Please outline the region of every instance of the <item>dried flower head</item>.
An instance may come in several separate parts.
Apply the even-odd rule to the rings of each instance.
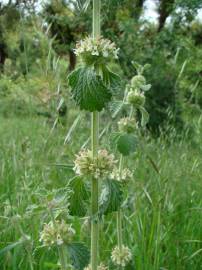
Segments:
[[[108,270],[109,268],[102,263],[98,266],[97,270]],[[86,267],[85,266],[84,270],[91,270],[91,266],[90,265]]]
[[[111,258],[113,262],[115,265],[124,267],[129,263],[132,258],[132,256],[131,252],[129,248],[123,245],[122,246],[121,251],[118,246],[115,247],[112,252]]]
[[[115,168],[111,174],[110,177],[113,181],[114,180],[118,181],[122,183],[127,183],[132,179],[133,175],[133,173],[127,168],[122,169],[121,174],[118,168]]]
[[[144,94],[137,90],[135,91],[132,90],[131,92],[130,90],[127,96],[127,102],[132,105],[136,108],[138,108],[142,106],[144,106],[145,102],[145,98]]]
[[[131,133],[135,131],[137,127],[137,123],[135,118],[123,117],[125,118],[121,118],[118,123],[119,131],[129,133]]]
[[[113,154],[109,154],[107,150],[103,149],[105,150],[99,150],[96,158],[93,158],[92,152],[89,150],[81,150],[77,156],[76,154],[76,160],[74,161],[75,167],[74,165],[74,170],[76,174],[84,176],[88,176],[90,175],[95,178],[98,179],[98,178],[102,178],[108,175],[113,171],[114,167],[117,162]]]
[[[52,221],[47,224],[44,224],[44,226],[43,230],[40,235],[40,241],[41,241],[47,246],[58,245],[62,245],[62,244],[71,242],[72,239],[75,233],[75,230],[73,229],[71,224],[67,224],[64,220],[60,221],[57,220],[53,223]]]
[[[83,60],[86,64],[92,64],[98,61],[105,59],[109,60],[110,59],[118,59],[118,53],[119,49],[117,49],[115,43],[111,42],[110,40],[100,37],[96,38],[88,37],[83,40],[79,41],[76,45],[76,50],[75,48],[74,52],[77,56],[81,56]]]

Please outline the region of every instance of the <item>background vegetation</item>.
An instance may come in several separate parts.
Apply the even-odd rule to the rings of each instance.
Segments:
[[[135,71],[131,61],[137,61],[142,64],[150,63],[151,67],[147,71],[146,77],[152,88],[147,97],[147,108],[150,114],[150,120],[146,129],[142,135],[142,141],[133,157],[131,165],[136,167],[134,183],[131,189],[124,224],[124,232],[129,245],[132,249],[136,270],[155,270],[159,269],[196,270],[202,269],[202,178],[201,174],[202,164],[202,119],[201,115],[202,105],[202,23],[195,19],[198,9],[202,7],[201,0],[165,0],[157,1],[159,17],[157,25],[148,21],[142,16],[145,0],[112,0],[103,2],[103,14],[102,23],[103,35],[114,41],[121,50],[119,64],[113,64],[110,68],[129,79],[133,76]],[[84,115],[82,119],[71,98],[66,79],[69,71],[75,68],[78,62],[73,52],[75,42],[91,31],[90,10],[84,13],[75,1],[51,0],[39,8],[39,3],[33,0],[27,1],[18,0],[0,4],[0,223],[0,249],[0,269],[30,269],[30,259],[35,270],[57,269],[57,254],[42,248],[39,239],[39,233],[46,218],[46,207],[48,200],[58,188],[63,188],[72,174],[72,160],[75,154],[89,137],[89,114]],[[115,237],[113,215],[104,224],[101,244],[104,248],[102,256],[113,270],[109,256]],[[85,239],[89,228],[84,228],[77,219],[74,221],[78,237]],[[103,114],[103,128],[111,119],[108,114]],[[103,235],[107,230],[112,237],[106,239]],[[127,218],[132,209],[133,214]]]

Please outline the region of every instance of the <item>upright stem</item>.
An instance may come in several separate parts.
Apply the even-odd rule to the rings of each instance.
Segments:
[[[92,179],[91,190],[91,213],[92,217],[91,222],[91,270],[97,270],[98,264],[98,246],[99,230],[98,209],[98,192],[99,188],[97,179]],[[99,137],[99,113],[97,112],[93,112],[91,118],[91,147],[94,159],[96,156],[97,158],[98,153]],[[96,38],[100,36],[100,0],[93,0],[93,38]]]
[[[119,250],[122,250],[122,246],[123,242],[122,237],[122,216],[121,207],[117,212],[117,230],[118,244]],[[121,155],[119,165],[119,171],[120,177],[121,177],[123,165],[123,155]]]
[[[61,270],[67,270],[67,258],[65,252],[64,247],[62,244],[61,246],[57,246],[59,258],[61,266]],[[49,209],[49,213],[51,218],[52,223],[53,221],[53,226],[56,227],[56,223],[53,213],[52,209]]]

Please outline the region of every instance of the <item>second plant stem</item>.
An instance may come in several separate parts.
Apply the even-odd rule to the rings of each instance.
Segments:
[[[98,264],[98,248],[99,234],[98,205],[98,198],[99,184],[97,179],[93,178],[92,177],[91,190],[91,270],[97,270]],[[91,122],[91,146],[93,157],[94,158],[96,158],[98,154],[99,138],[99,114],[97,111],[93,112],[92,111]],[[101,1],[99,0],[93,0],[93,38],[96,38],[100,36],[100,11]]]
[[[57,247],[58,249],[58,253],[61,266],[61,270],[67,270],[68,265],[67,264],[67,255],[65,253],[65,249],[64,245],[61,245]],[[57,225],[56,224],[54,215],[52,209],[49,209],[49,212],[51,219],[52,222],[54,227],[56,228]]]
[[[98,192],[99,188],[98,184],[98,180],[94,178],[92,178],[91,189],[91,269],[93,270],[97,270],[98,262],[98,246],[99,230],[98,209]],[[93,112],[92,115],[92,128],[91,132],[92,132],[91,136],[92,148],[93,157],[95,158],[97,156],[98,152],[99,131],[99,113],[97,112]]]
[[[122,249],[123,242],[122,237],[122,212],[120,207],[119,210],[117,212],[117,229],[118,245],[120,252]],[[123,162],[123,155],[121,155],[119,163],[119,173],[120,177],[122,177],[121,174],[122,176]]]

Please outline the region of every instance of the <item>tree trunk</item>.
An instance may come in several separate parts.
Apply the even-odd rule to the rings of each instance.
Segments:
[[[158,32],[160,32],[164,26],[166,21],[166,20],[172,11],[173,11],[174,5],[175,0],[160,0],[159,7],[159,21]]]
[[[69,71],[71,71],[75,69],[76,63],[76,56],[72,50],[70,48],[69,53]]]

